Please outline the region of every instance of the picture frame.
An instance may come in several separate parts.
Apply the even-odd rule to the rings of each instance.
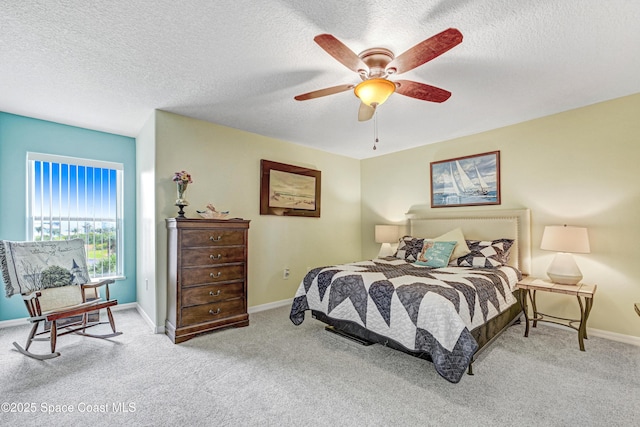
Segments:
[[[500,151],[493,151],[473,155],[449,159],[430,163],[431,195],[431,208],[486,205],[501,205],[500,178]]]
[[[321,199],[321,171],[262,159],[261,164],[260,207],[260,215],[266,215],[312,217],[320,217]]]

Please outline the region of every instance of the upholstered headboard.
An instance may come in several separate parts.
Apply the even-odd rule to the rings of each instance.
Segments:
[[[467,240],[492,240],[502,238],[514,239],[514,243],[511,249],[509,264],[517,268],[524,274],[531,274],[531,246],[530,213],[529,209],[466,211],[458,212],[431,210],[410,210],[406,215],[409,220],[409,226],[410,234],[415,237],[433,238],[459,227]]]

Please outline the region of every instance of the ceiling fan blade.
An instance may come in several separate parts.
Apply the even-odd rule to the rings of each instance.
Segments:
[[[313,99],[343,92],[354,88],[355,86],[352,84],[346,84],[318,90],[295,96],[294,99],[300,101],[306,100]]]
[[[362,102],[361,101],[358,113],[358,121],[365,121],[370,120],[373,116],[375,112],[375,107],[372,107]]]
[[[396,85],[396,92],[402,95],[426,101],[441,103],[447,100],[451,96],[451,92],[447,91],[443,89],[422,83],[406,80],[395,81]]]
[[[415,68],[441,55],[462,42],[463,37],[460,31],[454,28],[450,28],[425,40],[406,51],[398,56],[388,64],[387,71],[391,74],[398,74],[406,72]]]
[[[351,70],[359,73],[362,71],[366,72],[368,69],[367,65],[361,60],[362,59],[335,37],[329,34],[321,34],[313,38],[315,42],[328,53],[341,63]]]

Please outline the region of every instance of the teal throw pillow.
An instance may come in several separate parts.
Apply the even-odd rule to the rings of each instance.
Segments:
[[[418,260],[414,263],[423,266],[438,268],[446,267],[449,263],[449,259],[457,243],[456,241],[436,241],[425,238],[422,250],[419,255]]]

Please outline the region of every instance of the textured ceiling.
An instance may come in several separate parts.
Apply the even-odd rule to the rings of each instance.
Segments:
[[[0,0],[0,111],[135,137],[155,108],[355,158],[365,158],[487,130],[626,95],[640,92],[640,1],[634,0],[430,0],[323,0],[251,0],[217,1],[133,0],[95,1],[75,0]],[[419,42],[449,27],[457,28],[465,35],[462,43],[440,57],[402,75],[403,79],[420,81],[449,90],[453,95],[443,105],[420,101],[395,94],[378,110],[379,146],[373,151],[374,122],[357,122],[358,100],[351,91],[302,102],[293,100],[294,95],[330,86],[359,82],[358,77],[312,42],[315,35],[330,32],[356,53],[371,47],[385,47],[398,55]]]

